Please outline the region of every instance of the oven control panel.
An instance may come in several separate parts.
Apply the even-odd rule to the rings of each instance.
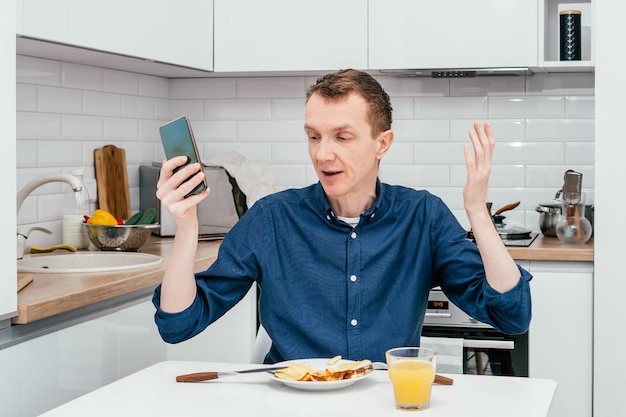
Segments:
[[[490,328],[492,327],[471,317],[450,301],[439,287],[431,290],[429,295],[427,308],[424,321],[424,326],[435,326],[465,327]]]

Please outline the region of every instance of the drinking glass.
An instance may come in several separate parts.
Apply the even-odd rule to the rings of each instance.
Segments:
[[[386,355],[389,377],[393,385],[396,408],[402,410],[419,410],[429,408],[430,402],[431,390],[435,375],[436,361],[437,353],[432,349],[417,347],[399,347],[387,351]]]

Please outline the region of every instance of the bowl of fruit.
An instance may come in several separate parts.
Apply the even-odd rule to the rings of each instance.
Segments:
[[[160,228],[159,224],[155,222],[156,216],[156,211],[153,207],[149,209],[135,213],[127,220],[116,219],[112,214],[107,211],[101,209],[95,210],[91,217],[86,216],[82,226],[85,228],[91,242],[100,250],[113,251],[138,251],[148,240],[154,230]]]

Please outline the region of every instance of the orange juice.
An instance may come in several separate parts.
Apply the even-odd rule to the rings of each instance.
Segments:
[[[435,374],[435,368],[432,362],[424,360],[400,360],[391,364],[388,372],[394,388],[394,393],[397,406],[403,408],[421,408],[428,407],[430,399],[431,389]]]

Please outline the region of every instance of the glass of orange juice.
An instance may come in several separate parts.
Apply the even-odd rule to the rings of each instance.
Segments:
[[[397,409],[406,410],[418,410],[428,408],[430,404],[431,390],[435,375],[436,360],[437,353],[432,349],[417,347],[400,347],[391,349],[386,352],[386,358],[389,376],[393,386],[396,406]]]

